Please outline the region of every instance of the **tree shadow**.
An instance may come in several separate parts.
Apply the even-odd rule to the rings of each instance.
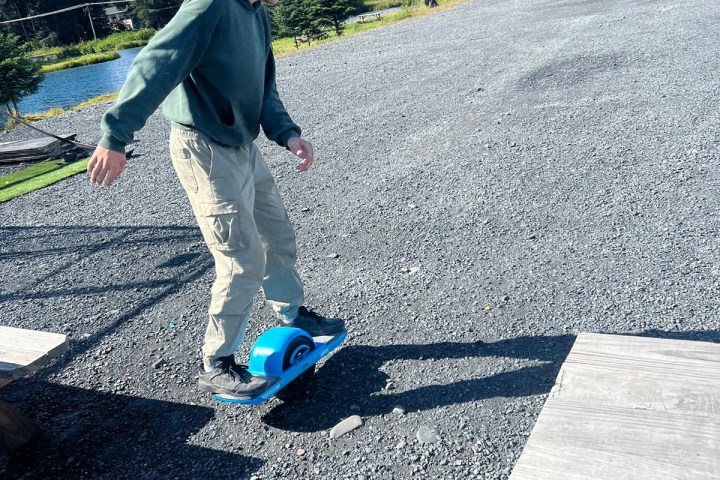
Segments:
[[[190,444],[191,439],[215,416],[212,408],[93,391],[49,383],[30,379],[23,389],[23,396],[34,399],[23,406],[23,410],[40,424],[44,431],[42,435],[17,451],[7,456],[7,478],[124,478],[141,479],[174,478],[190,479],[203,478],[247,478],[263,465],[260,459],[217,449],[204,448]]]
[[[44,376],[62,369],[77,355],[92,348],[123,325],[179,292],[188,285],[213,271],[213,262],[196,227],[109,227],[77,226],[19,227],[0,227],[0,236],[5,240],[0,247],[0,270],[21,272],[0,287],[0,305],[35,302],[47,309],[68,310],[68,317],[78,313],[67,306],[81,298],[99,299],[89,306],[96,307],[101,313],[94,312],[85,307],[81,313],[85,316],[95,318],[92,323],[83,327],[87,332],[80,338],[69,337],[70,351],[36,376]],[[114,308],[118,315],[108,316],[102,314]],[[9,325],[30,328],[21,323],[5,322]],[[94,271],[105,271],[100,276]]]

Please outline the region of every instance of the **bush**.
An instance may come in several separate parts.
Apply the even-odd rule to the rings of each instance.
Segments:
[[[137,40],[133,41],[129,41],[127,42],[119,43],[115,46],[115,50],[118,51],[130,48],[140,47],[146,45],[148,41],[142,40]]]
[[[77,45],[62,47],[58,55],[58,59],[67,59],[81,56],[106,52],[111,52],[117,50],[145,45],[150,38],[156,33],[154,29],[140,29],[140,30],[121,32],[112,34],[105,38],[82,43]]]
[[[67,47],[63,47],[57,55],[57,59],[66,59],[81,56],[82,54],[79,48],[72,46]]]

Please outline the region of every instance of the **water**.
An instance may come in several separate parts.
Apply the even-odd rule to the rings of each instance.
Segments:
[[[141,48],[133,48],[119,51],[120,58],[113,61],[73,68],[45,74],[45,78],[37,93],[23,98],[18,104],[21,114],[44,112],[54,107],[66,108],[71,107],[91,98],[104,94],[119,91],[124,82],[131,63]]]

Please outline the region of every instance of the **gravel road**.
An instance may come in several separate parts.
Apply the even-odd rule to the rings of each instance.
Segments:
[[[0,478],[164,479],[225,478],[242,479],[506,479],[518,458],[562,363],[579,332],[625,333],[720,342],[720,189],[720,56],[720,4],[714,0],[470,0],[459,7],[306,50],[278,61],[279,88],[289,111],[317,147],[317,163],[308,174],[297,174],[292,155],[262,139],[257,142],[274,171],[298,234],[301,270],[311,307],[346,318],[350,335],[344,347],[322,365],[305,400],[287,405],[276,401],[254,408],[220,405],[197,391],[195,375],[213,271],[211,261],[168,160],[166,123],[157,112],[137,136],[136,156],[113,188],[95,188],[82,175],[0,205],[1,324],[67,333],[71,351],[48,367],[1,390],[2,396],[45,427],[45,436],[16,455],[0,454]],[[96,142],[104,105],[68,113],[40,124],[56,133],[76,132],[80,141]],[[271,311],[258,299],[241,360],[253,339],[273,322]],[[356,414],[364,425],[338,439],[330,439],[331,427]],[[28,134],[18,129],[0,141]]]

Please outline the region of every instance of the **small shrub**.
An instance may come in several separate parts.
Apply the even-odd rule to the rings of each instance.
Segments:
[[[402,5],[401,9],[395,14],[393,18],[396,20],[401,20],[409,18],[412,16],[412,7],[409,5]]]
[[[64,59],[77,57],[82,55],[81,51],[77,47],[73,46],[68,46],[61,49],[57,55],[58,59]]]

